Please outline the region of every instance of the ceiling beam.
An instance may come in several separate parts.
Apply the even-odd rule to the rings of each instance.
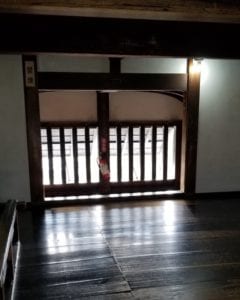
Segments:
[[[98,17],[124,18],[141,19],[169,20],[176,21],[188,21],[227,22],[240,23],[240,12],[239,1],[229,0],[217,0],[213,1],[207,0],[190,0],[186,1],[176,0],[139,0],[123,1],[107,0],[103,1],[93,0],[60,0],[56,1],[48,0],[0,0],[0,11],[11,12],[15,12],[35,14],[45,14],[58,15]]]
[[[60,16],[5,14],[0,14],[0,32],[1,36],[0,53],[71,53],[113,56],[119,57],[132,55],[188,57],[236,58],[240,58],[240,44],[236,41],[240,31],[240,24],[225,24],[190,22],[175,22],[140,20],[114,19],[67,17]]]
[[[110,91],[114,90],[137,91],[144,91],[173,90],[186,91],[187,87],[187,74],[136,74],[124,73],[120,74],[100,73],[71,73],[49,72],[38,72],[38,84],[39,90],[89,90]]]

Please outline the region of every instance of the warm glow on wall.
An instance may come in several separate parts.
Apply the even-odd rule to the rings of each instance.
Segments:
[[[190,68],[190,72],[193,73],[201,73],[202,69],[202,59],[193,59],[193,62]]]

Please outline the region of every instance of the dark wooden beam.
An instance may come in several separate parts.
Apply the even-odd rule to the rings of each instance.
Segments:
[[[156,126],[152,126],[152,180],[155,180],[156,178],[156,150],[157,142],[156,135],[157,133]]]
[[[170,126],[175,126],[180,121],[120,121],[109,121],[109,126],[115,127],[119,125],[121,125],[121,127],[128,127],[129,125],[137,127],[140,126],[160,126],[160,127],[165,125]],[[41,122],[41,126],[45,128],[46,127],[62,127],[66,128],[79,127],[84,127],[88,126],[90,127],[94,127],[98,126],[98,123],[94,121],[94,122],[71,121],[52,121],[50,122]]]
[[[90,141],[89,132],[89,128],[88,125],[85,129],[85,143],[86,159],[86,171],[87,183],[90,183],[91,181],[91,168],[90,155],[91,157],[90,150]]]
[[[154,191],[177,190],[179,190],[179,184],[177,180],[170,180],[166,181],[157,182],[159,181],[151,182],[145,182],[137,181],[129,182],[113,183],[109,183],[108,193],[112,193],[147,192]],[[99,183],[92,183],[91,185],[85,184],[79,184],[57,185],[47,185],[45,188],[45,197],[69,196],[86,195],[96,194],[96,190],[100,194],[105,194],[105,190],[102,190],[102,185]]]
[[[121,127],[119,126],[117,126],[117,163],[118,177],[118,181],[121,182],[122,178],[122,142],[121,131]]]
[[[66,158],[65,143],[65,139],[64,128],[62,127],[58,130],[60,130],[60,145],[61,161],[61,167],[62,183],[65,184],[66,184]]]
[[[120,74],[121,72],[121,58],[117,58],[113,57],[111,58],[109,58],[110,64],[110,73],[113,74]]]
[[[183,102],[185,97],[185,91],[179,91],[170,90],[166,91],[149,91],[147,92],[151,92],[160,94],[165,95],[172,97],[181,102]]]
[[[48,153],[49,169],[49,180],[50,184],[53,184],[54,180],[54,176],[53,163],[53,149],[52,136],[52,132],[50,127],[46,129],[47,133],[47,145]]]
[[[77,129],[75,126],[72,130],[72,135],[73,151],[73,160],[74,176],[74,181],[76,184],[79,183],[79,179],[78,166],[79,166],[78,161],[78,146],[77,133]]]
[[[240,13],[239,8],[239,1],[235,0],[217,0],[213,1],[209,0],[190,0],[186,1],[166,0],[162,1],[150,0],[135,0],[130,2],[126,1],[106,0],[105,1],[93,0],[88,1],[84,0],[60,0],[56,1],[48,0],[0,0],[0,10],[8,12],[17,12],[37,14],[46,14],[77,16],[97,16],[117,18],[125,18],[159,20],[200,21],[219,22],[240,22],[239,17]]]
[[[240,58],[240,44],[236,42],[236,38],[239,34],[240,30],[240,24],[231,24],[191,22],[165,21],[120,19],[102,18],[89,18],[41,15],[2,14],[0,16],[0,33],[1,37],[0,52],[5,53],[47,53],[51,52],[56,53],[70,53],[110,55],[122,56],[133,55],[171,56],[176,57],[201,57],[224,58]]]
[[[99,73],[72,73],[50,72],[40,72],[38,76],[39,78],[39,90],[55,90],[59,89],[70,90],[136,90],[138,91],[145,90],[179,90],[179,92],[185,91],[187,87],[187,75],[183,74],[121,74]]]
[[[23,56],[23,71],[24,81],[25,103],[26,116],[27,130],[28,148],[29,166],[30,179],[31,201],[34,202],[43,201],[43,192],[42,169],[41,142],[40,133],[40,118],[39,107],[38,88],[37,67],[36,56]]]
[[[129,163],[129,181],[132,182],[133,180],[133,126],[129,126],[128,129],[128,147]]]
[[[145,175],[145,126],[141,126],[140,129],[140,180],[143,181],[144,181]]]
[[[163,139],[163,180],[167,180],[167,177],[168,173],[167,175],[168,171],[167,173],[168,165],[168,126],[164,126]]]
[[[185,192],[188,196],[195,193],[196,181],[197,156],[198,131],[199,107],[200,80],[200,72],[193,72],[192,69],[193,63],[193,59],[188,59],[188,88],[187,93],[186,112],[187,110],[186,119],[186,147],[185,170]]]
[[[182,141],[182,122],[179,122],[176,126],[177,130],[176,135],[176,160],[175,173],[175,177],[179,184],[179,188],[180,187],[181,169],[181,165]]]

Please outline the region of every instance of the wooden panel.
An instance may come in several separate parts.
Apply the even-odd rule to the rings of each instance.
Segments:
[[[226,24],[199,22],[200,18],[195,22],[179,22],[144,20],[116,19],[64,17],[54,16],[10,14],[0,14],[0,32],[2,39],[0,47],[0,52],[37,53],[49,52],[58,53],[74,53],[115,55],[119,56],[124,55],[143,55],[185,57],[240,58],[240,45],[235,41],[239,33],[240,24]]]
[[[31,201],[34,202],[38,202],[43,201],[43,192],[42,169],[42,164],[41,149],[40,126],[40,118],[39,107],[38,88],[37,69],[36,56],[23,56],[23,70],[24,82],[25,104],[26,115],[27,133],[28,149],[29,167],[30,179]],[[26,72],[30,72],[32,81],[33,82],[26,82],[27,76]],[[30,61],[30,70],[26,70]]]
[[[191,72],[191,68],[193,64],[193,59],[188,59],[188,81],[187,100],[186,107],[187,105],[186,124],[186,147],[185,170],[185,193],[190,195],[195,193],[196,181],[197,154],[198,132],[199,107],[200,80],[200,72]]]
[[[187,78],[186,74],[134,74],[126,73],[122,74],[98,73],[77,73],[45,72],[39,72],[39,89],[42,90],[54,89],[75,90],[73,89],[82,90],[116,90],[139,91],[143,90],[144,91],[148,90],[152,91],[156,90],[174,90],[185,91],[187,88]]]

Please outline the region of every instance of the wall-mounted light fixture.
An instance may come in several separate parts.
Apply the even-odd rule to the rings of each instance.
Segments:
[[[190,68],[190,72],[193,73],[201,73],[202,67],[202,60],[204,59],[200,58],[196,58],[192,60],[194,61],[193,62]]]

